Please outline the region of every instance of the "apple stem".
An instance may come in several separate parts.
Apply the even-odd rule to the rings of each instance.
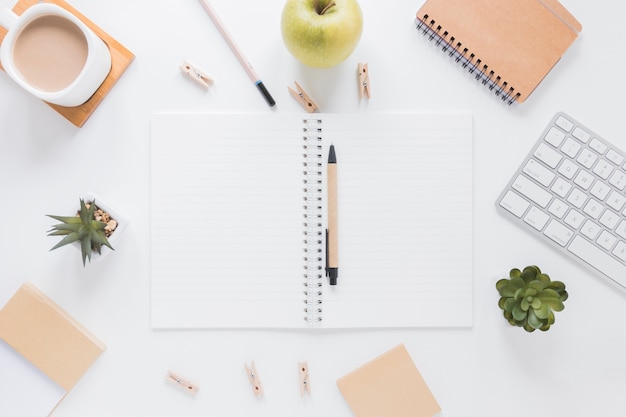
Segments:
[[[336,5],[337,4],[333,1],[332,1],[328,4],[320,11],[318,11],[319,15],[323,15],[332,7]],[[319,1],[320,0],[316,1],[318,7],[316,8],[319,10]]]

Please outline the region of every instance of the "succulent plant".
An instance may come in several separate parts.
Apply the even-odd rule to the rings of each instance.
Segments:
[[[564,301],[569,297],[565,288],[565,284],[559,281],[552,281],[548,275],[544,273],[536,266],[528,266],[522,270],[516,269],[511,270],[508,278],[500,279],[495,285],[501,297],[497,305],[503,310],[504,316],[512,326],[522,327],[529,332],[536,330],[547,331],[555,321],[554,311],[562,311],[564,307]]]
[[[95,200],[90,203],[85,203],[84,199],[80,199],[80,209],[76,216],[61,216],[49,215],[47,216],[62,222],[52,226],[52,229],[48,232],[48,236],[63,236],[65,237],[49,250],[54,250],[68,244],[75,242],[80,242],[83,264],[84,266],[87,260],[91,261],[91,256],[94,251],[100,254],[103,245],[113,250],[107,238],[105,231],[107,223],[97,220],[94,215],[96,208]]]

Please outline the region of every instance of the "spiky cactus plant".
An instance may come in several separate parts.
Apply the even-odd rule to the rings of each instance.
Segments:
[[[552,281],[548,275],[544,273],[536,266],[528,266],[522,270],[516,269],[511,269],[509,278],[500,279],[495,285],[501,297],[497,305],[503,310],[504,316],[512,326],[523,327],[528,333],[536,330],[547,331],[555,321],[554,311],[562,311],[564,307],[564,301],[568,298],[568,294],[563,283],[559,281]]]
[[[113,248],[110,244],[105,233],[106,223],[95,219],[94,213],[96,209],[95,200],[90,203],[86,204],[84,200],[80,198],[80,209],[77,216],[65,216],[47,215],[61,223],[52,226],[52,229],[48,232],[48,236],[63,236],[65,237],[49,250],[54,250],[65,245],[75,242],[80,242],[83,265],[85,266],[87,260],[91,261],[91,256],[94,251],[100,254],[103,245],[113,250]]]

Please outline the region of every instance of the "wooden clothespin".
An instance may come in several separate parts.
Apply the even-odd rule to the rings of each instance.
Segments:
[[[371,98],[371,91],[369,78],[368,67],[368,63],[358,63],[358,76],[359,92],[359,96],[362,100],[363,97]]]
[[[187,380],[180,377],[171,371],[168,371],[165,379],[186,392],[191,393],[189,394],[195,395],[198,391],[198,387]]]
[[[297,91],[293,90],[292,88],[288,87],[288,89],[294,98],[310,113],[314,112],[319,109],[316,104],[308,95],[297,82],[294,82],[296,87]]]
[[[193,80],[201,86],[207,88],[212,85],[214,81],[213,78],[207,75],[196,67],[187,61],[182,61],[184,62],[180,65],[180,69]]]
[[[252,361],[250,367],[246,364],[244,364],[245,369],[249,380],[253,390],[255,396],[259,396],[263,394],[263,391],[260,379],[255,367],[254,361]]]
[[[300,391],[303,396],[306,394],[311,395],[310,387],[310,383],[308,370],[308,366],[307,362],[300,362],[298,363],[300,378]]]

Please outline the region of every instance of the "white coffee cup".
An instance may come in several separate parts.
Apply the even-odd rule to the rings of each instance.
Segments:
[[[96,91],[106,78],[111,68],[111,54],[104,41],[75,16],[66,10],[54,4],[46,3],[39,3],[27,9],[20,17],[7,8],[0,8],[0,25],[8,31],[0,47],[0,62],[5,71],[16,83],[35,96],[50,103],[68,107],[78,106],[86,102]]]

